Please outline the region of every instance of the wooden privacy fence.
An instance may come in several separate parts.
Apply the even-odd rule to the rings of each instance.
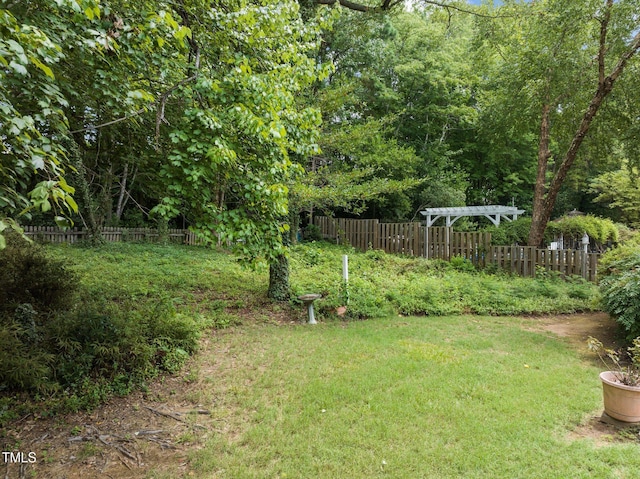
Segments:
[[[430,258],[449,259],[455,255],[460,255],[471,260],[476,264],[484,266],[484,254],[491,245],[491,234],[484,232],[454,232],[451,228],[443,227],[432,227],[428,229],[420,222],[398,223],[382,223],[374,219],[361,220],[316,216],[313,223],[320,228],[323,238],[349,244],[358,249],[364,251],[368,249],[381,249],[388,253],[399,253],[414,256],[426,256]]]
[[[535,277],[537,268],[558,272],[561,276],[579,275],[590,281],[595,281],[599,254],[573,250],[552,250],[518,246],[492,246],[491,241],[491,234],[484,232],[456,232],[446,227],[435,227],[427,228],[419,222],[403,223],[381,223],[377,220],[371,219],[361,220],[315,216],[314,223],[320,230],[323,238],[351,245],[359,250],[380,249],[388,253],[398,253],[435,259],[449,260],[454,256],[461,256],[471,261],[474,265],[483,268],[492,263],[499,268],[522,276]]]
[[[527,277],[536,277],[536,268],[556,272],[562,276],[581,276],[589,281],[596,282],[597,266],[600,253],[586,253],[581,250],[553,250],[524,246],[491,246],[485,264],[493,264],[503,270]]]
[[[49,226],[24,226],[25,235],[33,239],[44,242],[55,243],[75,243],[82,240],[89,235],[88,231],[84,229],[72,228],[64,230],[57,227]],[[104,240],[108,242],[133,241],[143,241],[154,242],[158,241],[160,235],[157,229],[145,228],[133,228],[105,227],[101,229],[101,234]],[[169,241],[175,243],[191,245],[202,244],[193,232],[185,229],[168,229],[167,234]]]

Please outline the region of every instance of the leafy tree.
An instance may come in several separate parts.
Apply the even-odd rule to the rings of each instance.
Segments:
[[[640,3],[634,0],[615,2],[611,0],[584,0],[577,2],[549,0],[526,4],[510,2],[500,9],[501,17],[485,24],[483,32],[484,44],[494,43],[496,68],[491,74],[502,79],[501,87],[506,93],[497,97],[497,101],[505,101],[510,107],[503,110],[512,112],[507,121],[522,131],[533,132],[528,125],[538,124],[537,169],[533,201],[532,224],[529,239],[531,246],[540,244],[562,186],[572,166],[578,161],[585,161],[580,156],[598,112],[608,106],[605,102],[627,66],[631,64],[640,48],[640,36],[635,19],[640,12]]]
[[[74,190],[65,179],[65,174],[69,169],[65,147],[62,140],[68,130],[68,121],[63,109],[69,104],[60,86],[59,67],[64,61],[67,50],[62,46],[64,41],[70,41],[87,55],[97,48],[98,40],[93,32],[85,30],[78,36],[69,27],[74,24],[83,26],[100,12],[97,5],[93,0],[65,0],[55,1],[42,0],[31,2],[15,2],[0,9],[0,124],[2,128],[0,154],[0,249],[5,243],[2,231],[10,226],[19,229],[15,220],[36,207],[44,211],[54,210],[56,221],[62,225],[68,224],[68,215],[78,210],[72,195]]]
[[[604,203],[607,207],[616,211],[619,218],[626,223],[637,227],[640,223],[640,175],[637,167],[633,167],[626,161],[620,169],[604,173],[592,180],[590,184],[590,192],[598,194],[593,200],[596,202]]]
[[[364,202],[362,210],[365,215],[392,219],[411,218],[420,207],[461,205],[465,203],[466,176],[461,159],[470,151],[469,144],[474,136],[474,123],[477,117],[473,97],[475,80],[467,57],[471,23],[459,17],[449,24],[448,17],[437,12],[416,11],[383,15],[343,13],[326,41],[324,55],[334,63],[335,69],[328,83],[319,89],[319,104],[323,112],[323,133],[320,142],[323,153],[318,161],[331,161],[331,171],[348,171],[355,167],[360,175],[365,165],[379,169],[370,178],[412,182],[414,187],[394,190]],[[428,179],[418,184],[414,183],[419,177]],[[357,157],[356,163],[348,160]]]

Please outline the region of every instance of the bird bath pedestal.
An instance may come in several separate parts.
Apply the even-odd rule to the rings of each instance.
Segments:
[[[297,297],[304,303],[307,308],[309,317],[308,324],[317,324],[314,313],[314,309],[313,304],[315,300],[319,299],[323,296],[319,294],[307,294]]]

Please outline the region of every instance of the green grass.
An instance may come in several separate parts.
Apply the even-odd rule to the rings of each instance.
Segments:
[[[349,297],[349,317],[356,318],[381,317],[391,314],[416,315],[482,314],[499,315],[564,313],[597,309],[599,297],[596,287],[578,277],[566,281],[548,274],[542,274],[537,279],[523,278],[502,273],[490,274],[468,270],[472,265],[459,261],[451,263],[385,254],[381,251],[372,251],[362,254],[349,248],[320,244],[300,244],[292,250],[292,285],[296,293],[321,292],[326,298],[319,304],[319,311],[327,314],[344,303],[341,256],[348,253],[350,266]]]
[[[155,244],[113,243],[94,249],[62,245],[47,245],[47,253],[65,264],[81,278],[79,292],[65,309],[50,317],[37,316],[33,342],[23,335],[16,354],[11,353],[18,370],[38,377],[27,376],[20,397],[10,393],[20,391],[11,375],[0,376],[0,422],[16,416],[15,406],[28,413],[35,409],[51,413],[95,407],[112,395],[125,395],[158,374],[177,372],[190,354],[196,351],[200,334],[209,328],[219,329],[242,324],[277,324],[303,321],[307,313],[296,298],[287,304],[275,304],[267,299],[268,267],[260,263],[253,269],[243,268],[235,258],[224,252],[205,248]],[[358,254],[351,248],[315,243],[295,246],[291,253],[291,283],[294,296],[311,292],[322,293],[323,298],[316,303],[319,320],[329,322],[340,321],[335,312],[337,307],[345,304],[345,291],[341,275],[342,255],[348,253],[350,261],[349,301],[345,320],[412,315],[438,316],[470,313],[491,315],[565,313],[591,309],[597,298],[595,285],[579,281],[564,281],[554,278],[532,280],[501,274],[493,275],[472,271],[469,264],[460,259],[452,263],[394,256],[378,251]],[[46,397],[45,405],[27,399]],[[7,317],[7,325],[17,324],[15,318]],[[43,365],[42,370],[32,368],[35,363]]]
[[[358,319],[387,316],[391,314],[416,315],[483,314],[497,315],[569,313],[597,308],[598,294],[596,286],[578,279],[568,281],[546,277],[534,280],[510,275],[460,271],[445,262],[390,255],[380,251],[358,253],[351,248],[334,246],[327,243],[298,244],[291,252],[291,284],[294,296],[310,292],[323,293],[323,299],[317,303],[320,318],[331,318],[336,307],[344,305],[345,297],[342,276],[342,254],[349,254],[350,269],[348,318]],[[265,297],[268,281],[268,267],[260,263],[253,269],[244,268],[231,256],[223,252],[197,247],[126,243],[112,243],[97,249],[57,246],[49,248],[56,257],[66,259],[83,277],[83,283],[91,295],[115,301],[131,300],[146,301],[162,296],[191,311],[203,312],[213,321],[223,321],[231,314],[232,322],[242,319],[233,315],[240,309],[271,308]]]
[[[218,426],[204,447],[193,455],[191,465],[197,478],[357,478],[380,477],[411,478],[639,478],[640,460],[637,444],[611,444],[599,446],[589,439],[571,439],[570,431],[602,410],[597,365],[589,363],[563,341],[549,335],[527,331],[530,321],[511,318],[459,316],[431,318],[387,318],[361,322],[324,324],[317,326],[254,326],[242,328],[242,334],[218,335],[212,357],[202,359],[216,364],[215,374],[208,386],[215,400],[214,423]]]
[[[225,334],[208,333],[211,349],[201,353],[195,368],[207,374],[193,379],[203,386],[199,397],[212,412],[212,426],[207,439],[191,457],[192,478],[353,478],[376,477],[419,478],[639,478],[640,457],[637,444],[595,444],[592,440],[571,438],[570,431],[601,412],[602,403],[597,366],[586,361],[574,349],[555,337],[527,330],[534,320],[516,319],[508,314],[573,312],[597,306],[596,286],[576,280],[564,281],[555,278],[529,279],[467,271],[463,261],[453,265],[370,252],[365,254],[325,244],[307,244],[294,247],[291,258],[291,282],[294,293],[319,292],[325,296],[318,303],[320,324],[315,328],[289,321],[305,319],[301,304],[275,305],[265,298],[269,270],[263,264],[252,270],[243,268],[228,254],[203,248],[126,243],[105,245],[97,250],[56,245],[47,249],[79,273],[86,296],[102,299],[151,327],[155,319],[147,314],[155,304],[173,304],[177,317],[196,330],[237,326]],[[333,312],[344,300],[341,272],[341,254],[350,254],[349,319],[376,318],[365,321],[339,321]],[[156,471],[148,477],[164,477],[165,471]],[[173,315],[166,327],[176,328]]]

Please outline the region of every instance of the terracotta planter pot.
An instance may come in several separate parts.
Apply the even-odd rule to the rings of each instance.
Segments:
[[[640,422],[640,387],[634,387],[625,385],[617,381],[616,377],[614,372],[608,371],[600,373],[600,378],[602,382],[603,388],[604,409],[606,414],[615,419],[625,422]]]

